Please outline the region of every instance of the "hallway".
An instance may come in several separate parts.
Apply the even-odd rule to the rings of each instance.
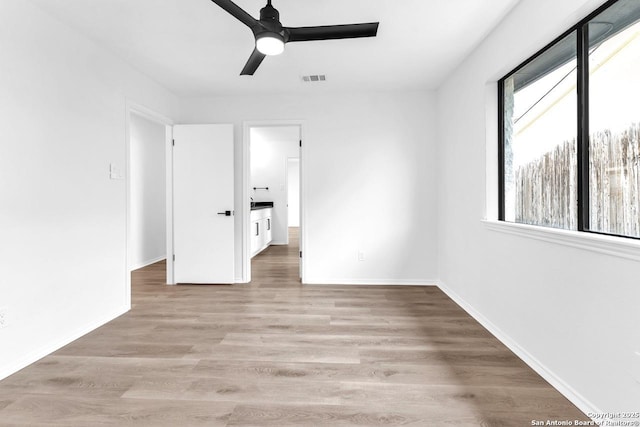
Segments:
[[[262,288],[288,288],[301,286],[299,276],[299,228],[289,227],[289,245],[270,246],[264,251],[256,256],[252,260],[252,277],[251,286]]]
[[[164,262],[133,272],[133,310],[25,369],[0,382],[0,425],[5,426],[251,426],[492,426],[531,426],[531,420],[588,419],[436,287],[336,286],[302,286],[299,282],[297,241],[294,230],[290,246],[272,246],[253,259],[253,281],[250,285],[216,286],[164,286]]]

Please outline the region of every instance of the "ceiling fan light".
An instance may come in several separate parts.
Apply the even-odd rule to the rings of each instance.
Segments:
[[[257,50],[263,54],[268,56],[277,55],[283,53],[285,44],[283,38],[279,34],[275,33],[266,33],[256,38],[256,46]]]

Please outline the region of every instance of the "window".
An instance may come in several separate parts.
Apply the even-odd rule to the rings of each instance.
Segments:
[[[640,0],[620,0],[608,3],[499,81],[500,177],[500,196],[499,219],[503,221],[640,238]]]
[[[536,58],[504,79],[504,174],[504,212],[506,221],[548,226],[571,229],[576,229],[577,209],[576,197],[577,185],[576,171],[577,109],[576,71],[577,67],[577,36],[575,31],[560,40]]]

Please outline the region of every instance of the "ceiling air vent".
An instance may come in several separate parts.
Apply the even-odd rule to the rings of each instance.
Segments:
[[[326,76],[324,75],[310,75],[306,76],[303,76],[302,79],[305,82],[322,82],[326,81]]]

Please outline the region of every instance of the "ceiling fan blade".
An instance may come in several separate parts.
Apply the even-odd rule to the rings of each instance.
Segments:
[[[259,22],[249,14],[234,3],[230,0],[211,0],[216,4],[240,21],[246,25],[250,28],[255,27]]]
[[[254,50],[242,71],[240,75],[253,75],[262,62],[266,56],[258,51],[259,50],[255,49]]]
[[[376,37],[379,24],[377,21],[376,23],[369,23],[325,26],[303,27],[292,28],[288,27],[284,29],[288,36],[286,41],[290,42],[324,40],[369,37]]]

